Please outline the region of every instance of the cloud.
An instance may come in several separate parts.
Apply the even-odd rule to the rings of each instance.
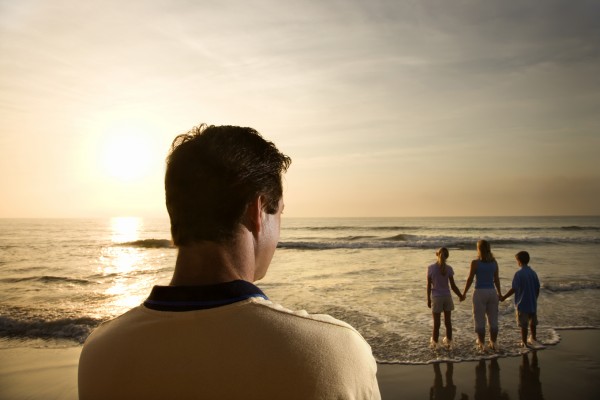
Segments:
[[[130,115],[132,120],[145,120],[167,147],[170,137],[199,122],[253,125],[294,157],[301,191],[335,205],[362,186],[370,188],[371,197],[360,202],[377,202],[377,195],[389,198],[391,211],[395,195],[419,203],[419,210],[438,210],[432,204],[425,208],[419,197],[436,190],[431,185],[442,172],[450,178],[457,197],[468,196],[470,181],[488,175],[499,181],[495,197],[509,199],[514,193],[511,185],[524,174],[538,186],[545,175],[550,183],[558,175],[576,181],[595,168],[600,118],[600,24],[596,21],[600,5],[589,1],[413,1],[311,0],[288,2],[265,0],[257,2],[160,0],[137,2],[0,1],[0,112],[3,150],[16,145],[10,153],[0,152],[4,165],[10,165],[26,147],[21,137],[32,137],[42,148],[67,149],[78,135],[97,134],[107,120]],[[310,175],[317,173],[323,182],[343,182],[348,185],[323,197]],[[414,197],[385,189],[394,185],[411,188]],[[571,184],[575,193],[590,195],[582,184]],[[55,180],[68,167],[55,168]],[[506,199],[506,211],[519,204]],[[564,209],[569,210],[572,200],[564,199]],[[460,199],[448,211],[460,209]],[[49,159],[41,152],[38,159]]]

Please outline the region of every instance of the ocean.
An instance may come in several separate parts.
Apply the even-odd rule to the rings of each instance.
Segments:
[[[435,259],[436,248],[444,246],[450,249],[449,264],[454,268],[457,286],[463,290],[471,261],[476,257],[476,240],[489,239],[499,265],[502,288],[506,292],[518,267],[514,258],[516,251],[527,250],[531,256],[530,266],[538,273],[542,286],[538,307],[538,339],[547,345],[559,345],[561,329],[599,329],[600,323],[600,252],[600,217],[374,218],[284,218],[280,242],[267,275],[258,285],[273,301],[291,309],[330,314],[351,324],[368,340],[379,363],[422,364],[446,360],[457,362],[520,354],[518,329],[515,322],[512,298],[500,304],[500,353],[479,353],[475,350],[471,308],[472,287],[464,303],[454,296],[455,308],[453,315],[455,349],[432,351],[428,346],[433,319],[426,303],[426,269]],[[143,302],[154,284],[169,284],[177,250],[171,246],[168,219],[113,218],[109,219],[0,219],[0,348],[24,346],[37,347],[59,347],[80,346],[96,326]]]

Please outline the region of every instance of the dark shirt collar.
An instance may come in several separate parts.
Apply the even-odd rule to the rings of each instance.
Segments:
[[[268,299],[266,295],[257,287],[253,284],[249,282],[240,280],[230,282],[203,286],[154,286],[148,299],[144,302],[144,306],[151,309],[161,311],[188,311],[209,309],[231,304],[251,298],[256,297]]]

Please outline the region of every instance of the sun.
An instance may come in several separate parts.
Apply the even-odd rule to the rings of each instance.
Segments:
[[[128,182],[140,179],[148,175],[151,168],[151,152],[149,139],[143,134],[132,129],[123,128],[119,129],[114,129],[106,135],[101,145],[101,164],[103,172],[110,177],[121,181]]]

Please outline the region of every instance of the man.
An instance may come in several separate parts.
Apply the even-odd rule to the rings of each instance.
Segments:
[[[253,129],[229,126],[202,126],[175,138],[168,158],[165,179],[166,201],[174,244],[179,248],[172,281],[169,286],[155,286],[144,304],[101,326],[90,335],[83,348],[79,366],[79,394],[81,399],[181,399],[192,398],[215,399],[380,399],[375,362],[368,344],[352,327],[329,316],[290,311],[269,301],[264,293],[252,283],[265,276],[278,242],[283,205],[281,177],[292,161]]]

